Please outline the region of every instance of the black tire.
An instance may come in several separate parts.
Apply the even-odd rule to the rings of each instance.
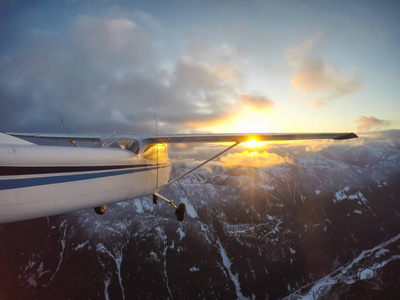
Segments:
[[[157,204],[158,202],[158,196],[157,195],[153,195],[153,204]]]
[[[177,216],[177,220],[181,222],[184,220],[184,216],[186,208],[186,207],[185,203],[180,203],[178,207],[175,211],[175,215]]]
[[[105,205],[101,205],[103,206],[96,207],[94,208],[95,212],[99,215],[103,215],[106,211],[107,206]]]

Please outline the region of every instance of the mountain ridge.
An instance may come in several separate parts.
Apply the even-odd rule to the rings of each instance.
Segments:
[[[0,266],[3,271],[0,279],[0,298],[9,299],[39,298],[44,299],[92,298],[105,299],[172,299],[191,298],[260,299],[341,298],[345,299],[391,297],[399,296],[398,284],[400,209],[400,143],[396,140],[374,138],[355,145],[330,144],[315,151],[307,151],[307,146],[274,146],[267,151],[292,160],[286,163],[260,167],[225,167],[218,162],[201,168],[161,192],[167,198],[187,204],[186,220],[181,223],[176,221],[172,207],[166,203],[152,204],[151,196],[110,205],[105,215],[97,216],[91,209],[52,217],[0,225]],[[174,165],[172,178],[188,170],[194,162],[180,161]],[[380,248],[382,253],[372,260],[379,249],[372,250],[395,237],[394,241]],[[314,286],[328,282],[322,292],[315,293]],[[373,266],[387,261],[381,268]],[[339,270],[346,270],[345,274],[338,275]],[[364,257],[355,263],[362,253]]]

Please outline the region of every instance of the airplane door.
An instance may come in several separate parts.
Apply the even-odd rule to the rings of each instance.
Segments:
[[[167,144],[159,144],[157,145],[158,153],[158,157],[157,163],[158,167],[157,180],[157,186],[159,187],[164,185],[169,181],[170,175],[170,168],[168,155],[167,150]]]
[[[146,173],[147,178],[146,187],[147,190],[154,190],[168,182],[170,173],[169,163],[166,144],[150,144],[143,152],[141,156],[147,160],[147,164],[148,170]]]

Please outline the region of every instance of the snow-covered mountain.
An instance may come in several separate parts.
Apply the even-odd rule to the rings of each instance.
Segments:
[[[398,285],[399,281],[398,274],[399,261],[400,257],[398,249],[400,248],[400,233],[398,235],[370,249],[362,251],[360,255],[355,258],[326,276],[308,285],[288,296],[286,299],[336,299],[347,298],[370,299],[397,299],[399,290]]]
[[[109,206],[105,215],[99,216],[89,210],[29,221],[0,225],[0,299],[252,299],[355,299],[396,299],[400,294],[400,145],[399,132],[391,131],[373,138],[365,138],[353,143],[332,143],[312,149],[304,145],[283,145],[270,148],[267,152],[284,159],[283,163],[253,167],[227,167],[221,163],[202,168],[164,190],[162,195],[187,204],[187,213],[184,223],[176,222],[172,207],[165,203],[154,205],[150,197],[128,201]],[[173,171],[173,176],[181,174],[191,168],[192,162],[177,162]]]

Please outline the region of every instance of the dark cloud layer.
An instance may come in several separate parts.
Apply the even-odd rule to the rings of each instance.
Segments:
[[[161,132],[185,132],[193,130],[187,124],[200,124],[214,121],[232,113],[232,104],[240,100],[233,83],[221,70],[219,66],[206,63],[193,59],[189,56],[180,58],[172,63],[172,68],[163,68],[160,59],[162,50],[146,32],[160,30],[160,26],[148,15],[138,12],[129,15],[118,16],[120,10],[114,9],[111,13],[100,16],[78,14],[62,27],[51,30],[36,28],[16,27],[13,32],[14,39],[8,41],[13,51],[8,51],[6,46],[0,46],[0,127],[2,131],[31,131],[60,132],[64,130],[58,116],[60,114],[70,132],[111,132],[109,111],[118,133],[150,133],[155,130],[153,109],[156,109]]]

